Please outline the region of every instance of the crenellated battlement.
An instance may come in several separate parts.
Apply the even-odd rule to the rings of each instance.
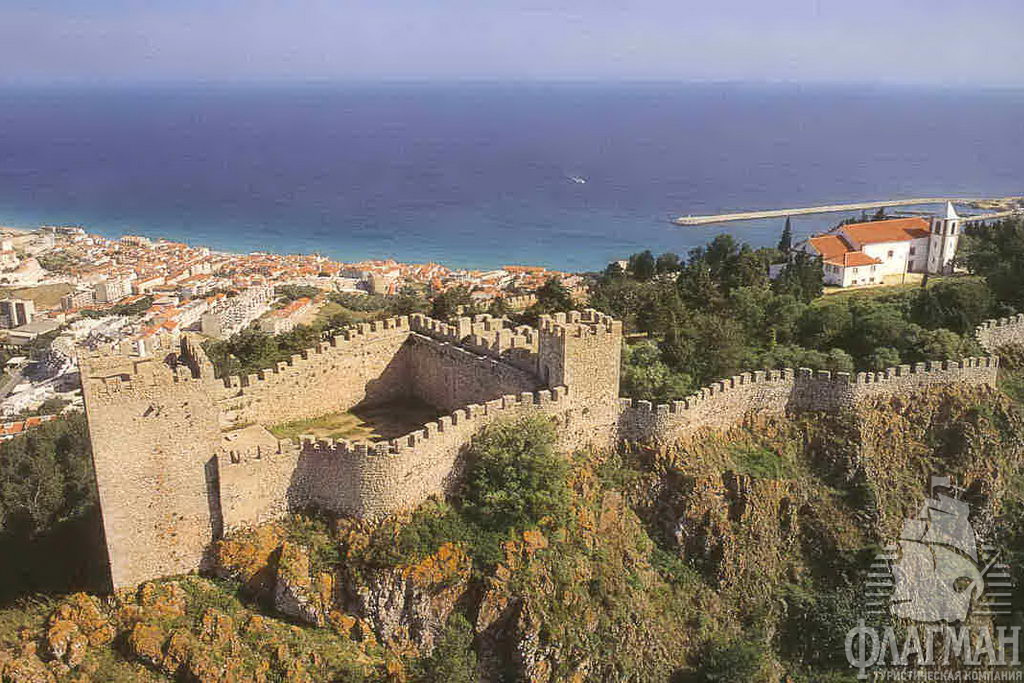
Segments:
[[[586,309],[582,311],[573,311],[540,316],[538,328],[542,333],[560,337],[581,337],[589,335],[622,335],[622,323],[593,309]]]
[[[979,357],[952,361],[935,361],[901,365],[877,372],[861,372],[854,374],[844,372],[816,371],[806,368],[750,372],[713,383],[683,400],[657,405],[641,400],[621,399],[622,418],[620,428],[622,437],[630,440],[666,444],[702,428],[725,428],[741,423],[750,415],[777,415],[810,411],[835,411],[853,408],[862,401],[876,396],[904,394],[938,385],[995,385],[999,363],[996,357]]]
[[[427,423],[421,428],[401,437],[385,442],[372,442],[322,439],[309,435],[302,435],[299,440],[303,451],[314,451],[339,457],[394,456],[406,454],[441,435],[445,435],[455,430],[468,430],[477,431],[482,425],[499,418],[516,414],[525,410],[554,411],[567,403],[568,390],[565,386],[552,389],[506,396],[480,404],[470,404],[449,414]]]
[[[623,325],[591,309],[541,316],[538,327],[514,326],[506,319],[483,315],[439,321],[420,314],[349,326],[306,350],[257,373],[214,379],[212,364],[196,338],[188,334],[79,349],[83,386],[113,580],[116,587],[199,567],[209,542],[224,531],[272,520],[293,510],[311,508],[372,519],[415,507],[429,497],[448,495],[459,479],[465,453],[480,430],[495,421],[536,413],[555,420],[560,449],[611,445],[616,439],[666,446],[701,429],[726,429],[755,415],[847,410],[874,396],[898,395],[941,384],[994,385],[999,362],[993,357],[903,365],[880,372],[836,373],[798,369],[747,372],[710,384],[682,400],[660,405],[618,397]],[[404,400],[422,402],[442,415],[397,438],[375,442],[306,437],[280,441],[270,430],[295,421],[327,417],[363,406],[385,411]],[[979,325],[978,340],[988,350],[1024,339],[1024,315]]]
[[[992,320],[985,321],[975,329],[975,338],[983,349],[990,353],[994,353],[1000,348],[1006,346],[1024,346],[1024,314],[1018,314],[1013,316]]]

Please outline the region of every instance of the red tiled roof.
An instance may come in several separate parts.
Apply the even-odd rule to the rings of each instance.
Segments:
[[[860,244],[867,244],[905,241],[930,236],[930,226],[927,219],[919,217],[913,217],[862,223],[849,224],[840,228],[849,238]]]
[[[827,260],[828,263],[845,267],[849,267],[873,265],[882,263],[882,261],[876,258],[870,256],[861,251],[850,251],[845,254],[841,260]]]
[[[831,234],[811,237],[808,241],[824,260],[828,261],[839,258],[851,250],[850,246],[838,235]]]
[[[853,250],[849,244],[839,235],[833,234],[815,236],[808,239],[809,243],[821,256],[825,263],[842,267],[849,267],[873,265],[883,263],[878,259],[870,256],[859,250]]]

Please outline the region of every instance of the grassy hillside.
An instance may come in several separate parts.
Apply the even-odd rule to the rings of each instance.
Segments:
[[[13,680],[69,679],[83,672],[97,680],[438,680],[851,681],[842,648],[846,631],[862,613],[862,583],[874,552],[922,502],[929,473],[950,475],[966,489],[977,527],[1015,557],[1024,547],[1024,419],[1015,400],[1000,391],[949,388],[879,401],[849,415],[808,414],[791,420],[769,419],[721,434],[704,434],[671,449],[555,454],[549,425],[531,422],[495,427],[475,443],[462,495],[374,525],[298,516],[227,538],[215,548],[215,577],[181,577],[145,584],[133,593],[103,599],[81,595],[24,602],[0,614],[0,671]]]

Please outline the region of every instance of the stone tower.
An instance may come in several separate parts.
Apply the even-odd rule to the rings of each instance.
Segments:
[[[961,220],[951,202],[947,202],[944,217],[935,216],[932,220],[927,271],[934,274],[947,274],[952,272],[952,263],[956,253],[962,227]]]
[[[622,323],[591,309],[580,312],[559,313],[549,316],[542,316],[539,323],[538,372],[541,380],[549,387],[570,386],[571,400],[582,407],[614,405],[618,399],[622,338]]]
[[[211,389],[212,369],[202,350],[184,339],[179,347],[157,347],[152,355],[139,355],[130,343],[80,353],[81,375],[113,588],[129,587],[152,577],[189,572],[202,565],[204,551],[221,528],[215,454],[220,441],[218,412]]]

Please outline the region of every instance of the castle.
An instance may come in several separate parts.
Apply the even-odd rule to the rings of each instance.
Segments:
[[[130,587],[148,579],[202,569],[211,543],[229,531],[275,519],[293,510],[314,509],[371,519],[413,508],[430,496],[445,496],[457,481],[463,454],[482,427],[494,421],[536,412],[555,420],[560,448],[609,447],[622,440],[666,446],[700,428],[721,429],[741,422],[749,415],[849,409],[865,398],[939,384],[995,384],[998,361],[990,357],[902,366],[878,373],[816,373],[806,369],[745,373],[713,384],[684,400],[658,406],[618,397],[623,326],[606,315],[589,310],[543,316],[537,328],[510,325],[506,320],[485,315],[442,322],[419,314],[357,325],[271,369],[243,377],[215,378],[211,362],[197,343],[187,335],[172,346],[140,350],[130,343],[80,351],[82,381],[113,588]],[[371,443],[302,437],[298,442],[276,439],[268,427],[367,406],[388,406],[409,397],[435,407],[441,416],[398,438]],[[987,334],[1024,338],[1024,318],[997,323]]]

